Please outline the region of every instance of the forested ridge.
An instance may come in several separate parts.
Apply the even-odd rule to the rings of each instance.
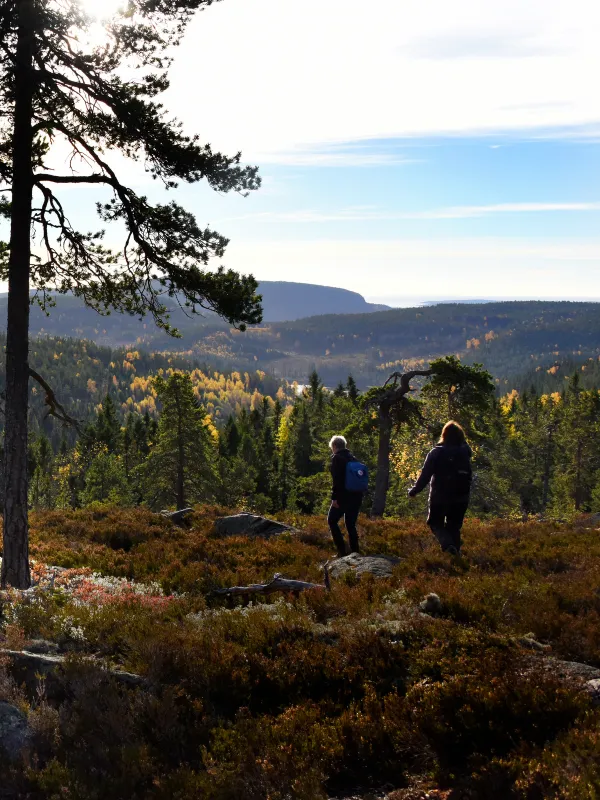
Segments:
[[[510,379],[536,369],[548,369],[564,359],[585,360],[600,355],[600,317],[597,303],[533,301],[466,304],[449,304],[357,314],[332,314],[284,322],[264,323],[242,332],[210,316],[186,315],[173,309],[172,322],[180,331],[180,338],[174,339],[145,321],[123,314],[100,317],[84,307],[75,297],[58,298],[57,307],[49,317],[34,309],[32,327],[36,334],[90,339],[105,346],[126,346],[130,349],[181,351],[214,365],[220,371],[261,369],[288,380],[303,381],[315,366],[327,385],[333,385],[352,373],[361,388],[379,384],[392,367],[413,362],[418,363],[450,353],[461,355],[468,363],[483,362],[501,386],[508,390],[519,387]]]

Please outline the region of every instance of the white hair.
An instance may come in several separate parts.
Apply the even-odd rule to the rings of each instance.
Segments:
[[[339,450],[347,448],[347,442],[345,438],[340,435],[336,435],[331,438],[329,445],[332,450]]]

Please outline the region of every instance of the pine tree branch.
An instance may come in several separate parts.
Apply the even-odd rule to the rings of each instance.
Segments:
[[[38,183],[49,182],[61,184],[75,184],[98,183],[112,185],[112,184],[108,177],[100,174],[95,174],[80,176],[75,175],[67,176],[47,174],[35,174],[36,185]]]
[[[49,409],[46,416],[52,416],[65,424],[75,428],[81,434],[81,426],[80,422],[69,415],[62,404],[57,399],[54,391],[42,376],[29,366],[28,369],[30,377],[40,384],[46,393],[45,402]]]

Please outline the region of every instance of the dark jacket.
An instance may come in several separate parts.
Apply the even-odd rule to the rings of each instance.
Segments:
[[[331,457],[330,469],[333,481],[332,494],[332,499],[342,503],[351,495],[357,494],[346,491],[346,468],[348,463],[356,460],[352,453],[346,448],[335,453]]]
[[[431,450],[427,457],[418,479],[411,493],[416,495],[430,483],[430,494],[429,501],[434,504],[439,503],[468,502],[472,477],[471,459],[472,451],[467,443],[457,446],[450,446],[439,444]]]

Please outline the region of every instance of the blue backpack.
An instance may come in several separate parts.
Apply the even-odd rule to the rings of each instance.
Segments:
[[[364,493],[368,491],[369,478],[367,466],[357,461],[350,461],[347,465],[346,470],[345,487],[347,491]]]

